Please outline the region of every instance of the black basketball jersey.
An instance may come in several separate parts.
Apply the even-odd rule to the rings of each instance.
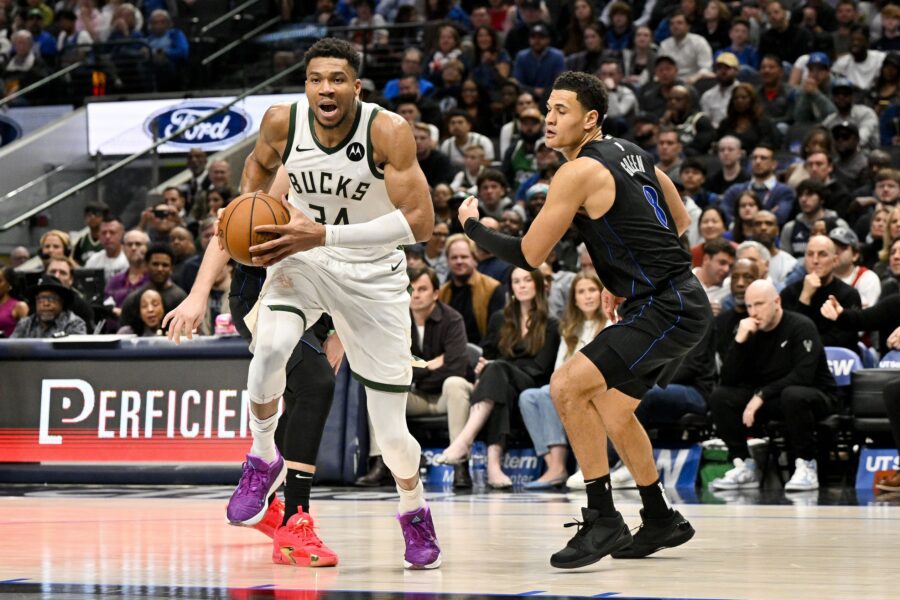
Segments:
[[[614,178],[616,189],[615,201],[609,211],[600,219],[592,219],[581,211],[576,215],[574,222],[584,241],[601,281],[615,295],[627,298],[652,294],[669,285],[669,281],[690,272],[691,256],[680,244],[675,223],[666,203],[661,186],[656,176],[652,158],[635,144],[619,138],[606,137],[583,146],[579,156],[595,159],[607,168]]]

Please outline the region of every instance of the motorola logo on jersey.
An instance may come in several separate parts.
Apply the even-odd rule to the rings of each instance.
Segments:
[[[362,144],[358,142],[352,142],[347,148],[346,152],[348,159],[357,162],[363,159],[365,155],[365,150]]]
[[[252,116],[240,109],[232,107],[205,121],[195,125],[168,143],[178,146],[197,147],[207,150],[220,149],[229,146],[246,135],[252,129]],[[180,103],[155,112],[146,119],[143,127],[148,136],[159,138],[165,138],[179,130],[198,121],[211,112],[220,108],[224,105],[208,101],[193,101]]]

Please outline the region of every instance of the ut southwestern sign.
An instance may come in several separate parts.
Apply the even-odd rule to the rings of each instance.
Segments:
[[[184,134],[159,147],[159,153],[183,153],[196,146],[210,152],[225,149],[256,133],[266,109],[273,104],[297,100],[296,95],[261,95],[246,98],[200,123],[203,117],[233,101],[233,97],[136,101],[124,102],[101,102],[88,104],[87,111],[89,152],[93,155],[126,155],[145,150],[156,141],[169,136],[188,125]]]

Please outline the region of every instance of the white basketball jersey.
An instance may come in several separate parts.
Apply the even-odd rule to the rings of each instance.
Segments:
[[[314,117],[307,100],[304,96],[291,106],[288,142],[282,159],[288,174],[290,187],[289,201],[315,222],[331,225],[343,225],[367,222],[395,210],[387,194],[383,169],[374,163],[372,142],[370,137],[372,122],[381,109],[378,105],[358,101],[356,112],[347,116],[353,123],[350,131],[344,139],[333,148],[326,148],[319,141],[314,130]],[[352,262],[371,261],[396,251],[396,246],[366,249],[324,248],[327,253],[338,259]]]

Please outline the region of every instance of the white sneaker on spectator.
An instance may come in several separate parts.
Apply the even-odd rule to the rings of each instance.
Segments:
[[[795,460],[795,470],[791,478],[786,484],[784,488],[786,492],[817,490],[819,487],[817,472],[817,464],[815,459],[807,461],[799,458]]]
[[[729,490],[755,488],[759,487],[761,480],[761,474],[754,459],[750,458],[743,460],[739,458],[733,460],[734,468],[725,473],[724,477],[717,479],[710,483],[710,489]]]
[[[582,471],[581,472],[580,467],[576,472],[567,479],[566,483],[566,487],[570,489],[584,490],[586,487]]]
[[[632,488],[636,487],[636,483],[627,467],[620,461],[610,474],[611,483],[613,488]]]

